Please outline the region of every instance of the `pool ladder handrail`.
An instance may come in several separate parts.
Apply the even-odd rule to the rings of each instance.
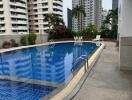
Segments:
[[[52,40],[50,40],[49,43],[51,46],[49,47],[54,48],[55,44],[56,43],[52,44],[54,41]]]
[[[88,65],[88,59],[83,57],[87,55],[83,55],[78,58],[77,59],[73,65],[73,66],[77,64],[80,60],[84,60],[85,62],[85,73],[87,71]]]
[[[86,59],[82,57],[86,56],[84,55],[83,55],[78,58],[76,60],[74,64],[78,63],[80,60],[85,60],[86,62]]]

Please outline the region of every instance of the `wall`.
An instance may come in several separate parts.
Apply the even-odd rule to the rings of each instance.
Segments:
[[[20,43],[21,36],[24,36],[21,34],[17,35],[19,34],[10,34],[6,35],[8,34],[2,34],[4,35],[0,35],[0,48],[1,48],[4,41],[10,41],[11,39],[15,39],[17,43],[21,44]],[[43,43],[48,41],[48,34],[37,34],[37,38],[36,43],[37,44]]]
[[[118,28],[120,43],[120,48],[119,61],[120,69],[125,70],[132,70],[132,17],[131,19],[132,13],[132,0],[120,0],[119,3],[119,28]]]
[[[5,33],[10,34],[12,33],[11,28],[11,24],[10,11],[10,1],[8,0],[3,0],[3,4],[4,14],[5,28]]]

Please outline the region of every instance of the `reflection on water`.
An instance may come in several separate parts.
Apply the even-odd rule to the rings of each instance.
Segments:
[[[82,45],[74,45],[74,43],[63,43],[61,44],[56,44],[55,46],[51,45],[47,46],[37,47],[25,49],[14,51],[9,52],[0,54],[0,75],[12,76],[13,77],[23,78],[46,81],[51,82],[58,83],[62,83],[72,74],[71,72],[73,65],[78,57],[82,56],[83,55],[87,55],[88,58],[93,52],[96,48],[96,45],[94,44],[89,43],[85,43]],[[78,65],[77,67],[79,67]]]

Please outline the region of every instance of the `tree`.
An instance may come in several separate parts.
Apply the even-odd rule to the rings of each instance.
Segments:
[[[30,33],[28,36],[28,41],[29,45],[34,45],[36,41],[37,37],[38,36],[34,33]]]
[[[80,28],[80,17],[81,17],[81,15],[85,16],[86,14],[85,14],[85,11],[82,6],[79,6],[77,5],[75,8],[73,8],[73,10],[72,10],[72,16],[73,16],[78,19],[78,30],[80,30],[81,29],[82,32],[82,24]],[[82,21],[82,20],[81,20]],[[81,23],[82,23],[82,22]]]
[[[86,29],[87,32],[86,37],[87,35],[91,38],[94,38],[98,33],[97,29],[96,29],[95,25],[90,24]]]
[[[118,29],[118,9],[115,9],[115,10],[109,10],[109,12],[104,21],[102,22],[102,27],[101,28],[102,31],[103,31],[102,33],[105,34],[105,36],[114,37],[115,38],[117,36],[117,29]],[[106,35],[106,33],[103,32],[107,32],[108,35]],[[110,25],[111,29],[109,28]],[[109,31],[109,32],[108,32]]]
[[[66,26],[65,25],[65,24],[62,18],[57,17],[59,16],[54,16],[54,23],[55,21],[54,25],[57,25],[55,26],[60,25]]]
[[[49,21],[48,22],[49,29],[47,31],[49,34],[49,39],[51,39],[61,37],[64,35],[65,28],[65,24],[62,18],[58,17],[57,15],[53,14],[49,13],[51,14],[47,14],[45,17],[45,21]]]
[[[46,15],[44,19],[46,21],[48,21],[48,26],[50,30],[52,25],[53,25],[54,19],[54,14],[50,13]]]
[[[44,20],[47,21],[48,21],[49,30],[50,28],[51,30],[51,26],[54,27],[58,25],[60,26],[61,25],[65,25],[63,19],[54,14],[50,13],[46,15]]]

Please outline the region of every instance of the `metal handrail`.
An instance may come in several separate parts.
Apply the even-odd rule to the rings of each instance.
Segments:
[[[55,45],[56,44],[50,44],[55,41],[51,40],[49,42],[50,45],[53,45],[49,47],[53,48]]]
[[[88,68],[88,60],[89,59],[85,58],[82,57],[87,55],[82,55],[81,57],[77,58],[77,59],[73,65],[76,65],[80,60],[84,60],[85,61],[85,73],[87,69],[86,68],[87,66]]]
[[[49,47],[53,48],[55,47],[55,44],[50,44],[53,45]]]
[[[49,44],[55,41],[53,41],[53,40],[49,40]]]
[[[82,60],[86,61],[86,59],[82,57],[78,57],[80,58],[77,58],[74,64],[78,63],[81,59]]]

